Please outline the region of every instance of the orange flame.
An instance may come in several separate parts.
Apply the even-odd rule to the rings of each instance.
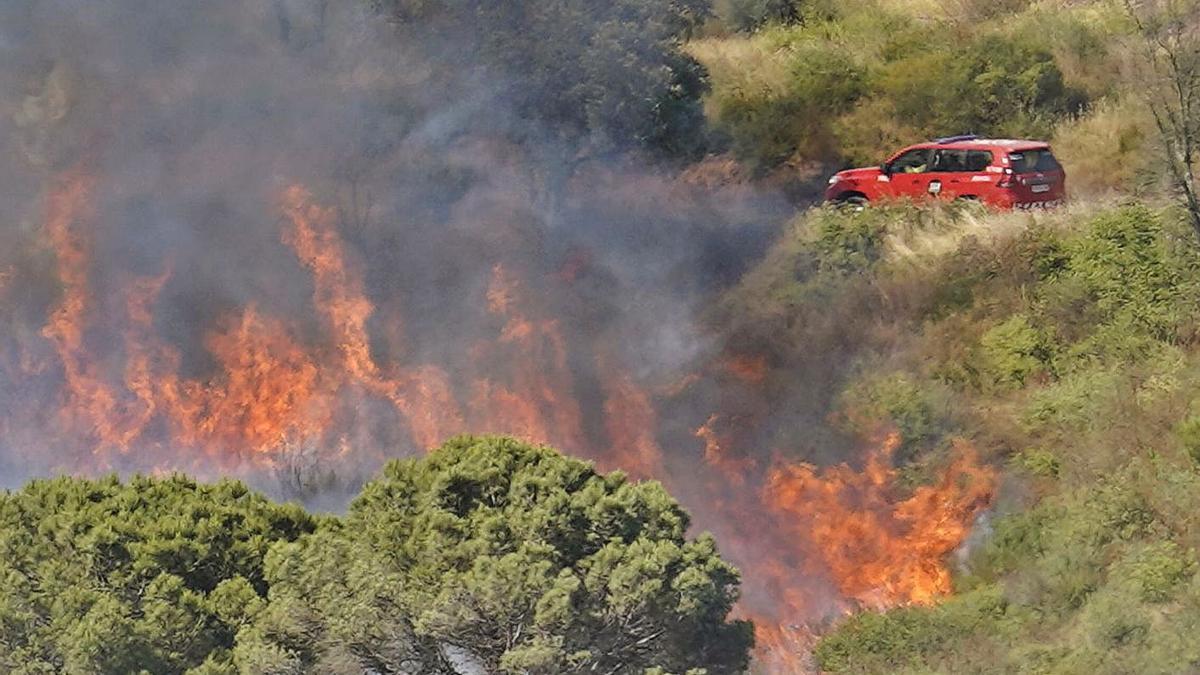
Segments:
[[[737,485],[744,484],[746,474],[755,468],[756,464],[753,458],[744,456],[740,457],[734,453],[732,443],[721,435],[717,428],[718,423],[722,421],[722,416],[718,414],[712,414],[701,427],[699,427],[693,434],[705,442],[704,457],[707,464],[721,470],[726,479]]]
[[[65,384],[64,399],[59,416],[69,428],[76,429],[93,438],[102,446],[126,449],[132,434],[117,418],[118,401],[116,395],[102,379],[84,344],[84,332],[92,303],[88,275],[90,251],[87,243],[77,230],[80,221],[87,217],[90,197],[96,181],[79,168],[63,174],[52,187],[47,200],[45,220],[46,233],[56,255],[56,268],[62,287],[61,299],[51,312],[42,333],[53,345],[61,360]]]
[[[125,292],[125,306],[128,323],[124,334],[126,354],[126,363],[124,373],[124,384],[137,400],[140,410],[134,413],[131,428],[140,434],[158,411],[161,398],[160,385],[173,379],[179,362],[175,353],[159,344],[154,333],[154,321],[153,306],[171,275],[170,265],[159,276],[135,279]]]
[[[647,394],[628,373],[609,367],[605,359],[600,359],[597,370],[604,375],[603,382],[606,397],[604,407],[606,428],[612,448],[612,456],[608,460],[614,463],[614,468],[620,468],[638,478],[662,477],[664,473],[662,463],[662,451],[655,437],[658,425],[656,413]]]
[[[943,559],[964,541],[976,515],[990,500],[994,486],[994,472],[978,464],[974,450],[962,440],[955,444],[955,457],[934,485],[920,487],[908,499],[895,499],[895,472],[890,461],[901,440],[894,432],[870,456],[862,473],[843,464],[820,471],[806,464],[775,466],[762,493],[768,509],[789,519],[794,534],[810,538],[843,594],[869,607],[880,609],[906,604],[925,604],[951,591],[950,576]]]
[[[267,453],[278,449],[291,439],[318,437],[328,417],[327,404],[322,394],[319,369],[306,352],[289,337],[286,329],[276,320],[262,316],[252,305],[239,315],[227,319],[222,329],[208,336],[206,346],[217,359],[224,377],[208,384],[190,380],[184,386],[183,428],[185,440],[204,440],[220,448],[246,447],[256,453]]]
[[[752,355],[738,355],[730,358],[723,363],[724,370],[745,383],[757,385],[765,383],[769,370],[768,360],[764,357]]]
[[[405,323],[395,311],[378,317],[359,265],[339,235],[336,212],[317,203],[305,187],[291,186],[281,194],[282,240],[313,279],[312,301],[323,333],[315,345],[302,343],[296,325],[247,306],[229,313],[203,339],[211,360],[206,373],[184,376],[181,352],[157,334],[154,309],[171,278],[170,263],[157,276],[129,279],[123,292],[123,325],[106,324],[89,287],[91,246],[84,228],[95,181],[78,169],[56,180],[46,200],[45,230],[62,290],[41,331],[62,367],[61,417],[66,432],[84,436],[95,454],[170,447],[200,451],[197,459],[224,466],[234,460],[270,467],[289,446],[324,447],[341,457],[355,445],[338,426],[340,418],[367,398],[388,403],[419,448],[431,448],[456,432],[505,433],[593,458],[605,469],[620,468],[639,478],[668,477],[654,397],[679,395],[707,376],[762,391],[771,365],[765,357],[729,356],[652,394],[618,360],[614,348],[599,346],[582,359],[567,338],[574,335],[528,289],[538,279],[495,263],[480,304],[492,333],[472,347],[453,378],[439,366],[408,361],[380,363],[372,353],[371,326],[378,323],[393,352],[403,352]],[[796,462],[758,463],[738,440],[742,430],[756,427],[758,416],[721,411],[693,432],[702,443],[705,465],[714,468],[695,485],[711,499],[703,507],[731,529],[721,539],[757,556],[741,562],[759,593],[742,608],[757,619],[762,664],[773,673],[809,672],[814,629],[805,622],[851,607],[883,608],[930,602],[952,590],[944,558],[963,542],[975,517],[991,498],[996,478],[965,442],[956,443],[952,460],[933,484],[902,493],[891,461],[900,438],[893,433],[869,452],[860,471],[843,464],[822,469]],[[95,354],[89,329],[119,330],[123,348],[118,354]],[[815,596],[804,580],[812,578],[831,581],[839,597]],[[576,278],[592,263],[581,257],[558,276],[561,284]],[[603,411],[603,419],[585,426],[581,399]],[[21,369],[26,376],[35,373],[37,360],[21,351]],[[573,370],[580,362],[595,370],[593,379],[578,378]]]
[[[373,393],[388,398],[408,421],[415,440],[420,447],[430,449],[462,429],[462,419],[444,372],[430,365],[403,372],[397,379],[384,376],[371,355],[366,323],[374,311],[374,306],[366,296],[361,276],[349,270],[341,242],[334,227],[336,216],[333,211],[315,204],[310,193],[301,186],[291,186],[284,192],[283,210],[292,227],[284,232],[284,241],[293,248],[314,277],[314,304],[325,318],[336,341],[342,367],[347,375]]]
[[[478,432],[510,434],[537,443],[549,443],[576,453],[586,449],[582,427],[582,414],[573,395],[573,378],[567,363],[567,344],[557,320],[532,319],[526,314],[528,303],[521,280],[503,265],[495,264],[486,295],[489,313],[504,321],[497,344],[480,344],[474,351],[475,361],[480,364],[493,363],[506,364],[511,387],[500,385],[485,377],[475,382],[470,428]]]
[[[819,672],[811,655],[818,639],[816,633],[807,625],[783,625],[759,618],[755,623],[755,639],[756,665],[772,675],[802,675]]]

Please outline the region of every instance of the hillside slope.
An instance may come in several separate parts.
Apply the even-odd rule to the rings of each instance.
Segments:
[[[783,171],[819,174],[833,167],[875,164],[904,144],[968,132],[1000,136],[1037,137],[1052,140],[1072,179],[1075,194],[1143,191],[1156,180],[1147,153],[1152,124],[1123,75],[1129,54],[1131,25],[1119,4],[1100,0],[1011,0],[997,3],[972,0],[869,0],[857,3],[798,2],[799,21],[766,23],[751,33],[714,30],[687,48],[710,71],[712,86],[705,108],[716,135],[724,139],[734,154],[759,172]]]
[[[824,637],[815,651],[820,667],[837,673],[1185,672],[1200,662],[1200,582],[1195,561],[1200,505],[1200,342],[1200,260],[1191,234],[1173,210],[1111,203],[1083,205],[1044,214],[991,214],[977,210],[888,208],[850,216],[820,209],[800,218],[770,258],[727,299],[724,318],[772,336],[776,356],[822,349],[813,322],[786,319],[819,315],[827,306],[854,306],[863,311],[840,315],[840,334],[858,336],[845,350],[849,365],[829,391],[833,419],[848,427],[890,424],[904,439],[896,460],[910,487],[926,483],[949,459],[955,439],[966,438],[1003,470],[1002,487],[991,510],[978,520],[974,537],[955,555],[955,595],[934,606],[858,614]]]

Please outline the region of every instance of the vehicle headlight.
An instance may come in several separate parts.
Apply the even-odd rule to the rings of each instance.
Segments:
[[[829,178],[828,183],[828,184],[832,185],[840,180],[840,178],[838,175],[834,175]]]

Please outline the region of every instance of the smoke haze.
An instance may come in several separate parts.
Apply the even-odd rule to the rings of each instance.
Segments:
[[[792,209],[781,195],[743,186],[703,187],[621,145],[620,129],[572,127],[570,111],[546,120],[529,112],[563,105],[518,64],[493,61],[479,42],[486,25],[394,24],[363,5],[309,0],[183,2],[42,0],[0,4],[0,351],[0,475],[4,486],[55,473],[188,471],[203,478],[235,474],[270,492],[332,507],[387,458],[418,455],[452,433],[510,433],[646,478],[662,478],[746,571],[747,612],[795,624],[862,601],[806,536],[804,507],[787,485],[823,485],[871,496],[875,527],[889,531],[893,508],[869,486],[836,474],[770,472],[778,427],[818,421],[822,408],[801,403],[826,382],[835,353],[818,354],[787,391],[761,391],[762,370],[776,365],[708,331],[699,316],[764,253]],[[956,515],[968,523],[985,495],[946,484]],[[756,421],[737,453],[727,453],[728,421],[740,411]],[[618,63],[588,64],[613,82],[622,81]],[[958,543],[952,538],[922,554],[937,558]]]

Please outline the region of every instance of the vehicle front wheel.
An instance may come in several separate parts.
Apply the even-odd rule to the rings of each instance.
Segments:
[[[868,199],[864,196],[855,194],[842,197],[835,202],[835,206],[840,209],[849,211],[858,212],[865,210],[869,204]]]

